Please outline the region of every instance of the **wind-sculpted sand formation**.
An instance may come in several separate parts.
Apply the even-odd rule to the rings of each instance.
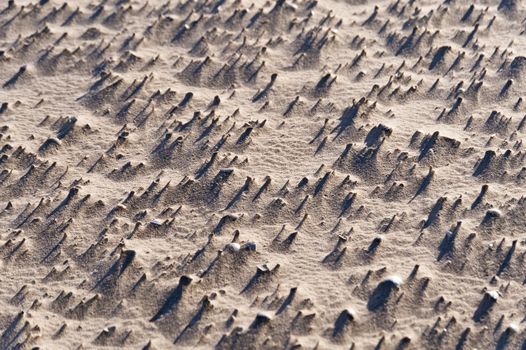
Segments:
[[[4,0],[0,6],[0,349],[195,349],[526,349],[526,196],[526,156],[522,139],[526,130],[526,108],[521,94],[526,88],[526,12],[521,1],[413,0],[165,0]]]

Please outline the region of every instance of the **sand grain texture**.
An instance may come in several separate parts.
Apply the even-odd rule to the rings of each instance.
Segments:
[[[453,1],[266,0],[67,0],[1,1],[0,6],[0,349],[209,349],[526,349],[526,307],[525,290],[526,160],[522,142],[526,120],[523,98],[526,69],[525,11],[521,0]]]

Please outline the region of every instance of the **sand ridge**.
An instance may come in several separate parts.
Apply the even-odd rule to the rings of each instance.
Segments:
[[[194,348],[241,349],[516,349],[525,347],[524,238],[526,203],[522,193],[526,171],[522,140],[526,119],[522,95],[526,67],[525,14],[520,0],[451,1],[271,0],[69,0],[15,0],[0,3],[0,349]]]

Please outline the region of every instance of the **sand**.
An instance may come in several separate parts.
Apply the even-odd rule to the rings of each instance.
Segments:
[[[474,349],[517,349],[525,347],[525,288],[526,162],[522,139],[525,134],[524,78],[526,71],[525,11],[520,0],[449,1],[281,0],[67,0],[1,1],[0,7],[0,349]]]

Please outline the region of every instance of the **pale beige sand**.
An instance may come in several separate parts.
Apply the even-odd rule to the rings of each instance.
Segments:
[[[259,0],[80,0],[0,2],[0,277],[0,349],[190,348],[245,349],[524,349],[526,306],[524,228],[526,223],[524,131],[525,13],[520,0],[461,1]]]

